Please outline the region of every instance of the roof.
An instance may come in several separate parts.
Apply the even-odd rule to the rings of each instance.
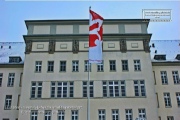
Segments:
[[[151,58],[153,62],[159,62],[157,61],[162,62],[173,61],[177,61],[179,60],[175,59],[178,54],[180,54],[180,40],[151,40],[150,42]],[[154,57],[156,55],[166,55],[166,60],[155,60]]]
[[[25,43],[23,42],[0,42],[0,63],[6,64],[4,63],[9,63],[9,57],[13,56],[15,57],[20,56],[22,60],[21,64],[22,63],[24,62],[24,58],[25,54],[24,55],[25,49]]]
[[[151,56],[152,62],[170,62],[177,61],[179,60],[175,59],[178,54],[180,54],[180,40],[151,40],[150,43]],[[25,49],[25,43],[23,42],[0,42],[0,64],[5,64],[9,63],[9,57],[12,56],[19,56],[23,59],[22,60],[21,64],[22,63],[24,62],[24,58],[25,54],[24,55]],[[154,57],[156,55],[166,55],[166,60],[155,60]],[[154,43],[154,48],[153,46]],[[2,45],[2,49],[1,47]],[[155,52],[156,50],[156,54]],[[10,46],[12,47],[9,47]]]

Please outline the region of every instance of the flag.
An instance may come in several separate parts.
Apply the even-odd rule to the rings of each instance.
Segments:
[[[89,29],[89,63],[101,63],[102,61],[102,46],[103,38],[102,40],[103,30],[102,24],[103,22],[103,18],[99,15],[93,11],[92,10],[88,11],[90,12]]]

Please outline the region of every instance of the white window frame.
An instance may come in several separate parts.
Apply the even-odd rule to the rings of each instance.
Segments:
[[[136,97],[139,96],[145,97],[146,95],[146,89],[145,84],[145,80],[134,80],[134,94]],[[138,91],[138,95],[136,95],[136,90],[139,90]],[[143,83],[144,84],[141,83],[142,81]],[[135,83],[136,82],[138,83]],[[136,89],[136,88],[137,88],[138,89]]]
[[[72,72],[78,72],[79,70],[79,61],[75,60],[77,61],[72,61]]]
[[[112,120],[119,120],[119,110],[117,109],[113,109],[112,112]]]
[[[122,71],[128,71],[129,70],[128,66],[128,60],[121,60],[122,66]],[[127,63],[123,63],[126,62],[127,62]],[[125,69],[126,68],[128,69]]]
[[[178,71],[172,71],[172,73],[174,84],[180,84],[180,80],[179,76]]]
[[[35,64],[35,72],[41,72],[42,68],[42,61],[36,61]]]
[[[105,109],[99,109],[98,112],[98,120],[106,120],[106,113]]]
[[[170,93],[164,93],[164,97],[165,107],[171,107],[171,102]]]
[[[45,110],[44,119],[45,120],[51,120],[52,111],[50,110]]]
[[[88,89],[87,91],[88,87],[88,82],[86,81],[82,81],[83,89],[83,96],[82,94],[83,97],[87,97],[88,95]],[[90,97],[94,97],[94,83],[95,82],[91,81],[89,83],[89,93]],[[85,96],[84,95],[85,93]]]
[[[138,109],[139,117],[141,119],[146,119],[146,111],[143,107],[143,109]]]
[[[116,60],[109,60],[109,63],[110,71],[116,71]]]
[[[48,61],[47,72],[54,72],[54,61]]]
[[[31,86],[31,96],[29,96],[33,99],[34,98],[41,98],[42,96],[42,82],[38,82],[32,81]],[[35,92],[34,97],[32,97],[32,92]],[[38,91],[41,91],[41,94],[38,93]],[[35,83],[35,85],[32,84]],[[35,90],[33,90],[34,87]],[[40,86],[40,84],[41,84],[41,85]]]
[[[161,75],[161,78],[162,84],[168,84],[168,80],[167,73],[166,71],[160,71]]]
[[[66,61],[60,61],[60,72],[66,72]]]
[[[141,71],[141,65],[140,60],[134,60],[134,71]]]
[[[11,109],[12,99],[12,95],[6,95],[4,109],[6,110],[10,110]],[[6,106],[6,104],[7,104],[7,105]]]
[[[71,112],[71,116],[72,120],[78,120],[78,110],[72,110]]]
[[[180,92],[178,92],[176,93],[177,103],[178,107],[180,107]]]
[[[7,86],[9,87],[13,87],[14,86],[15,74],[16,73],[9,73],[8,79],[8,83]]]
[[[125,109],[125,115],[126,113],[125,117],[126,115],[126,120],[133,120],[133,116],[132,109]]]
[[[31,116],[30,120],[37,120],[38,118],[38,111],[36,110],[31,110]]]
[[[65,111],[63,110],[59,110],[58,113],[58,120],[65,120]]]
[[[0,88],[2,85],[3,73],[0,73]]]
[[[99,72],[103,72],[104,70],[104,62],[102,60],[102,62],[97,64],[97,71]]]
[[[84,71],[87,72],[88,72],[88,70],[91,71],[91,63],[90,64],[88,60],[85,60],[84,63]],[[90,70],[89,70],[89,69],[90,69]]]

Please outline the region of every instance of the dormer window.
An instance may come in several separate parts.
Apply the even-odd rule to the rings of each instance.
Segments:
[[[156,60],[166,60],[166,55],[155,55],[154,58]]]
[[[174,59],[180,60],[180,54],[177,54],[176,58]]]
[[[9,63],[18,63],[22,61],[21,57],[19,56],[10,56],[9,59]]]

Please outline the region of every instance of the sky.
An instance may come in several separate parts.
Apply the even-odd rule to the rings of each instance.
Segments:
[[[24,20],[47,20],[70,19],[89,19],[89,6],[91,6],[91,9],[101,15],[105,19],[142,19],[142,9],[171,9],[171,20],[173,21],[167,22],[150,22],[148,28],[148,33],[152,33],[151,40],[180,40],[180,1],[154,1],[156,0],[150,1],[122,1],[118,0],[114,1],[106,0],[107,1],[99,0],[101,1],[94,0],[91,2],[87,0],[77,0],[65,1],[55,0],[57,1],[51,0],[47,1],[43,0],[32,0],[34,1],[27,0],[23,0],[19,1],[15,0],[0,0],[0,42],[24,42],[23,38],[22,36],[27,34],[26,26]]]

